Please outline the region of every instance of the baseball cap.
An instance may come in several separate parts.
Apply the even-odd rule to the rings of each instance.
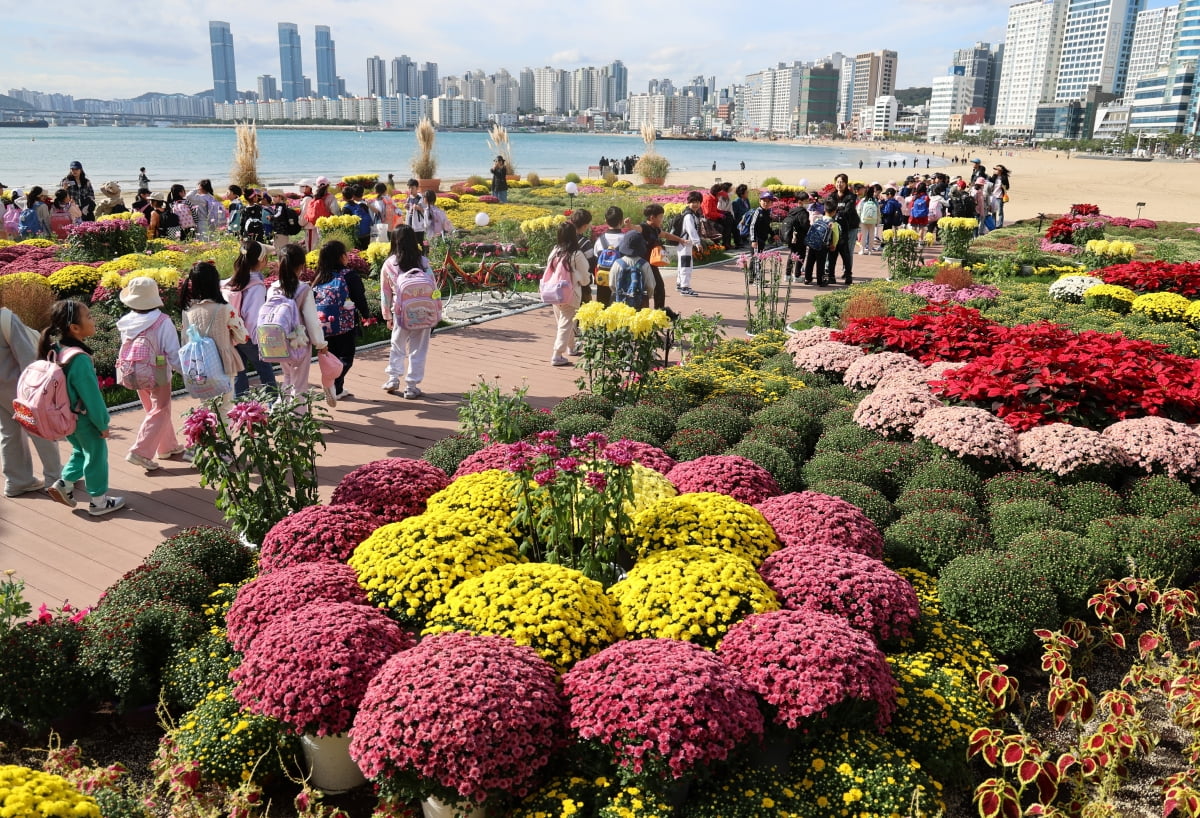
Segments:
[[[979,158],[975,158],[971,160],[972,164],[981,164],[981,160]]]
[[[330,185],[330,181],[327,177],[323,176],[319,176],[316,180],[316,186]]]
[[[83,167],[80,161],[75,160],[70,163],[70,169],[74,170],[75,169],[82,169]]]
[[[768,190],[760,191],[759,198],[762,199],[769,199],[774,200],[775,196],[772,192]]]

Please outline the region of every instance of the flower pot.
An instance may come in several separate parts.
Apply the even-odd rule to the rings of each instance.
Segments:
[[[647,185],[656,186],[662,186],[665,181],[665,177],[643,177],[643,184]]]
[[[450,805],[445,803],[432,796],[420,802],[424,818],[484,818],[487,809],[482,806],[476,806],[468,802]]]
[[[430,179],[418,179],[419,191],[423,193],[426,191],[431,190],[435,192],[439,192],[441,179],[439,178],[434,178]]]
[[[1035,274],[1035,269],[1033,265],[1021,265],[1019,269],[1019,274],[1022,276],[1031,276]]]
[[[962,265],[964,259],[946,256],[942,256],[942,261],[948,264],[958,265]]]
[[[317,736],[305,733],[300,739],[310,774],[310,781],[313,786],[328,794],[338,794],[355,788],[365,783],[367,779],[349,754],[350,736],[343,734],[332,736]]]

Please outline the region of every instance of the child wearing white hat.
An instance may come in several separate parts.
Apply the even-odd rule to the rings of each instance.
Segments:
[[[150,472],[161,467],[154,457],[171,457],[185,452],[176,437],[171,416],[171,372],[179,369],[179,341],[177,331],[172,321],[162,310],[163,302],[156,282],[149,277],[139,276],[130,280],[120,293],[120,301],[131,310],[117,322],[121,343],[117,366],[118,378],[122,385],[136,390],[146,413],[126,460]]]

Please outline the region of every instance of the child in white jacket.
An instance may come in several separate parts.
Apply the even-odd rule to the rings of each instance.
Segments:
[[[156,385],[149,389],[139,389],[138,394],[146,413],[126,460],[149,471],[161,468],[154,456],[166,458],[182,454],[184,449],[177,440],[171,417],[171,372],[179,370],[179,343],[177,330],[169,317],[160,310],[163,305],[157,283],[149,277],[134,277],[121,292],[120,301],[132,310],[116,322],[123,348],[140,336],[144,336],[155,358]]]
[[[280,254],[277,281],[268,289],[267,298],[271,297],[272,292],[279,290],[296,302],[305,331],[312,346],[318,353],[326,349],[328,345],[323,332],[311,287],[299,279],[299,273],[305,270],[307,256],[302,246],[293,242],[285,246]],[[286,360],[280,362],[282,376],[281,393],[296,396],[308,392],[311,363],[311,357],[305,354],[301,360]],[[327,401],[331,407],[336,405],[336,399],[327,393]]]

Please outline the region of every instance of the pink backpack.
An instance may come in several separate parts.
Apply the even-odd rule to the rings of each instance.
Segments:
[[[53,352],[44,360],[35,361],[23,370],[18,381],[16,395],[13,404],[14,417],[30,434],[52,441],[62,440],[76,430],[76,415],[70,404],[64,367],[76,354],[83,354],[81,349],[68,347],[57,353]]]
[[[125,388],[137,391],[154,389],[169,382],[163,376],[170,372],[165,356],[155,346],[150,337],[167,317],[161,313],[155,323],[134,338],[126,340],[121,345],[116,363],[116,377],[119,384]]]
[[[402,328],[408,330],[433,329],[441,319],[442,307],[440,299],[435,297],[437,285],[432,276],[422,269],[416,268],[405,272],[396,272],[393,281],[393,312]]]
[[[540,295],[543,302],[549,304],[568,304],[573,300],[574,290],[570,277],[572,272],[568,267],[562,253],[554,252],[540,283]]]
[[[308,288],[306,284],[300,284],[293,298],[289,298],[278,285],[271,287],[257,317],[256,342],[261,360],[275,362],[289,361],[298,363],[311,356],[311,342],[303,328],[302,316],[297,302],[302,300]]]
[[[15,205],[11,205],[6,210],[4,214],[3,224],[5,230],[9,235],[14,237],[19,235],[19,223],[22,210]]]
[[[185,229],[194,228],[196,224],[195,218],[192,209],[186,201],[179,200],[171,205],[172,212],[179,218],[179,224],[180,228]]]

